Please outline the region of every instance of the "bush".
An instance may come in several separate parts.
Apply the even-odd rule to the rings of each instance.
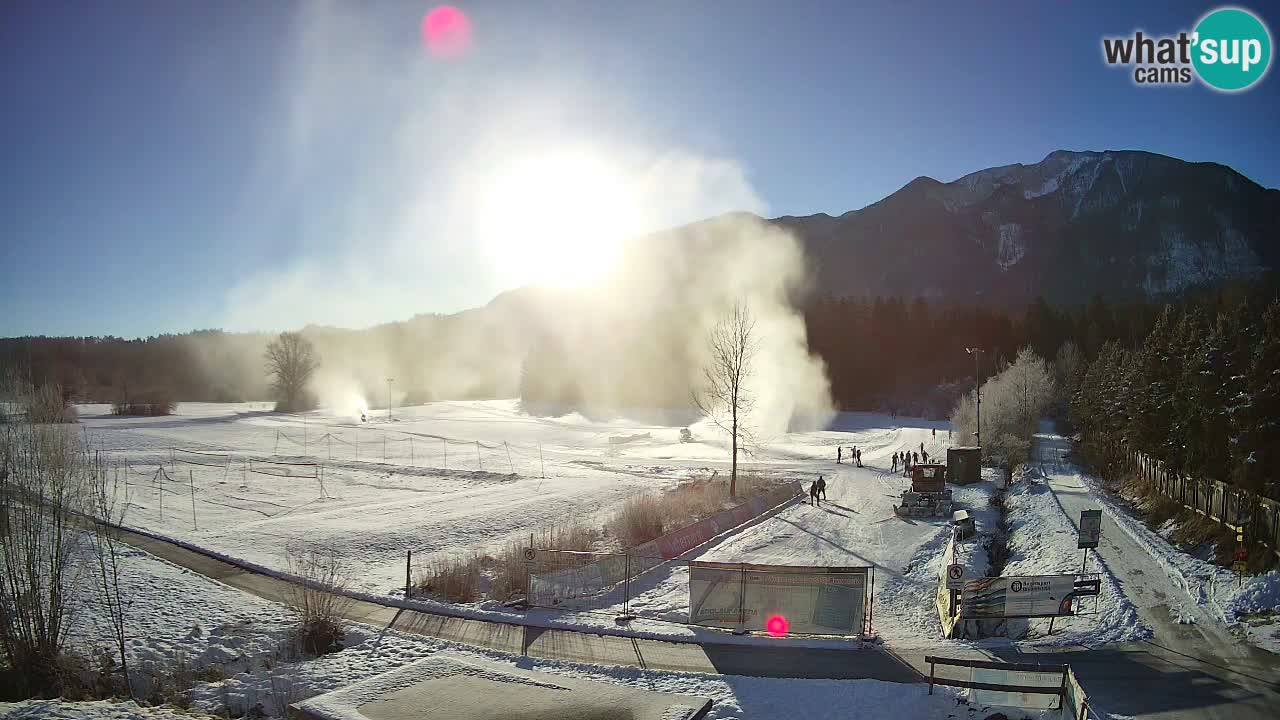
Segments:
[[[16,671],[20,691],[32,696],[61,693],[68,682],[64,649],[72,601],[81,585],[81,576],[72,568],[83,547],[83,536],[78,531],[79,513],[87,510],[93,469],[72,428],[21,421],[0,425],[0,649],[8,666]]]
[[[77,413],[70,403],[71,394],[55,383],[36,384],[24,373],[10,369],[0,379],[0,422],[15,422],[24,420],[37,424],[56,424],[77,422]]]
[[[287,602],[298,613],[299,624],[295,631],[295,638],[304,653],[318,655],[340,650],[344,629],[344,618],[353,601],[345,592],[349,584],[349,578],[334,548],[303,544],[286,547],[286,561],[288,572],[302,581],[290,584]]]
[[[119,416],[165,416],[173,414],[177,404],[167,391],[155,390],[133,398],[123,398],[113,403],[112,414]]]
[[[650,494],[633,496],[625,502],[609,524],[610,532],[621,540],[630,548],[660,537],[664,531],[663,506],[658,497]]]

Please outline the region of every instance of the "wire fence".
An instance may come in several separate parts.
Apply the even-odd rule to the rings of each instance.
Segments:
[[[191,506],[190,523],[194,529],[200,527],[200,508],[220,512],[235,510],[270,518],[281,517],[319,501],[336,498],[329,491],[331,471],[372,470],[383,472],[405,468],[407,479],[436,469],[444,474],[480,472],[546,479],[548,467],[572,467],[581,461],[547,462],[541,443],[522,445],[450,438],[362,427],[343,431],[328,429],[318,435],[304,425],[302,432],[268,427],[244,448],[205,446],[157,446],[153,438],[137,447],[108,447],[100,440],[95,449],[85,429],[86,442],[99,457],[121,473],[116,483],[126,508],[150,506],[162,522],[175,518],[175,486],[184,485],[183,495]],[[285,504],[270,496],[274,482],[315,481],[316,494],[305,502]],[[253,482],[254,477],[271,479],[266,486]],[[266,439],[270,455],[252,448],[261,448]],[[185,479],[181,468],[188,468]]]
[[[399,437],[389,435],[392,431],[360,428],[352,430],[347,436],[328,431],[318,436],[290,433],[282,429],[276,429],[272,450],[273,455],[281,455],[281,447],[301,449],[301,455],[334,460],[370,463],[393,464],[418,467],[529,475],[545,478],[547,465],[544,451],[540,443],[529,446],[514,445],[505,441],[499,444],[475,440],[462,440],[433,435],[403,434]]]

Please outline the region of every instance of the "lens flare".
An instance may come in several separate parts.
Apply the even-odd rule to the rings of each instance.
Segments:
[[[788,632],[789,624],[786,618],[780,615],[773,615],[766,620],[766,629],[769,635],[777,637],[784,635]]]
[[[441,5],[430,10],[424,15],[421,26],[423,42],[432,56],[440,58],[454,58],[464,54],[469,47],[471,38],[471,22],[462,10],[450,5]]]

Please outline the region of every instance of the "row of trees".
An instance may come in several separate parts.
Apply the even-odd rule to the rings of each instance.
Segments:
[[[1150,332],[1133,348],[1115,340],[1105,343],[1093,359],[1076,364],[1066,376],[1070,420],[1093,442],[1123,438],[1129,445],[1165,462],[1171,470],[1183,474],[1221,480],[1280,499],[1280,330],[1280,301],[1274,299],[1265,305],[1243,299],[1230,306],[1200,302],[1161,309]]]

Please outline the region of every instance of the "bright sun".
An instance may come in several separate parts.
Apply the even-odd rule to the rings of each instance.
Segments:
[[[623,242],[636,231],[636,208],[623,173],[600,155],[591,151],[566,149],[522,156],[503,166],[487,178],[480,205],[480,232],[505,280],[517,282],[534,282],[565,287],[579,287],[594,284],[616,264]]]

